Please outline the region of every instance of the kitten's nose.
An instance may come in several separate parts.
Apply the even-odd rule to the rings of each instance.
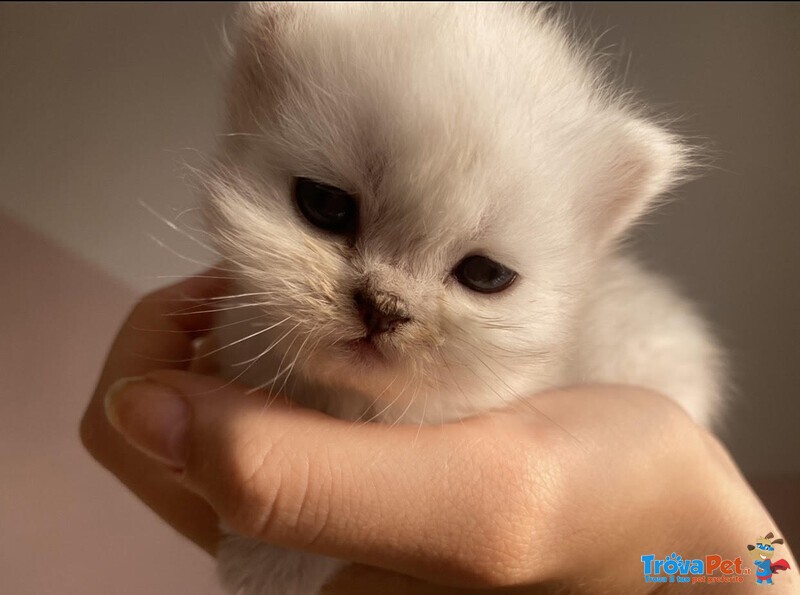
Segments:
[[[354,295],[354,300],[359,314],[367,330],[368,336],[394,331],[397,327],[410,321],[399,306],[398,299],[390,294],[379,294],[372,296],[361,290],[357,290]]]

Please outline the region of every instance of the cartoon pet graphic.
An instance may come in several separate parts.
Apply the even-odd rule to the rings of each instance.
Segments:
[[[783,538],[774,539],[773,533],[770,532],[762,538],[758,539],[755,545],[750,544],[746,546],[752,557],[757,568],[756,575],[757,583],[761,585],[764,581],[768,584],[773,584],[772,578],[772,574],[790,569],[789,563],[785,559],[780,559],[774,562],[771,560],[774,554],[774,544],[784,544]]]

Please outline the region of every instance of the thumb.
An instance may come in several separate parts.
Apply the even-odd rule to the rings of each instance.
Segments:
[[[110,421],[129,441],[151,456],[176,469],[185,485],[205,498],[225,522],[241,534],[276,544],[379,566],[423,578],[475,586],[475,581],[491,583],[505,574],[500,556],[514,555],[507,549],[520,500],[518,491],[501,489],[497,486],[522,486],[525,464],[504,432],[501,439],[491,440],[496,422],[475,421],[443,426],[385,426],[377,424],[355,424],[275,400],[262,393],[247,394],[246,390],[218,379],[173,370],[155,372],[112,393],[106,405]]]

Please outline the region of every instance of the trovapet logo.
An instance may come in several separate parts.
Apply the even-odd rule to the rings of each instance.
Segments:
[[[743,583],[746,577],[753,576],[753,570],[738,557],[730,560],[714,553],[700,558],[684,558],[674,552],[664,558],[658,558],[653,554],[641,555],[645,582],[654,583],[702,583],[706,584],[723,583]],[[758,584],[773,584],[773,574],[790,569],[789,563],[784,559],[773,560],[776,545],[784,545],[784,539],[776,538],[771,532],[756,540],[755,544],[748,544],[747,549],[755,567],[755,579]]]
[[[783,559],[772,561],[775,551],[775,545],[784,543],[783,538],[774,538],[772,531],[763,537],[758,539],[755,544],[746,545],[753,559],[753,562],[756,567],[756,575],[757,584],[773,584],[772,575],[780,571],[784,571],[790,568],[789,563]]]
[[[719,555],[713,554],[700,558],[684,558],[674,552],[661,560],[652,554],[642,555],[641,560],[643,568],[645,582],[666,583],[735,583],[744,582],[744,576],[751,574],[751,569],[745,566],[741,558],[726,559]]]

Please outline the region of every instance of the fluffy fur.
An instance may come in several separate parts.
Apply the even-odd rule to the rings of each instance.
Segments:
[[[646,117],[608,84],[591,57],[544,8],[517,4],[257,3],[240,10],[229,96],[229,130],[207,182],[206,216],[210,233],[238,281],[237,296],[223,303],[217,336],[221,369],[229,378],[283,395],[341,418],[403,423],[442,423],[517,403],[521,396],[568,383],[609,382],[646,386],[672,396],[700,423],[708,423],[720,394],[720,356],[701,319],[665,280],[647,272],[615,248],[625,232],[685,172],[689,153],[679,139]],[[337,562],[230,536],[220,550],[220,572],[231,591],[248,594],[315,594],[338,566]],[[339,187],[359,197],[360,228],[353,243],[311,227],[293,204],[291,185],[297,175]],[[355,289],[389,293],[409,312],[410,323],[374,339],[377,356],[352,349],[352,342],[366,334],[353,300]],[[450,273],[457,262],[470,253],[483,254],[517,271],[520,278],[503,293],[484,295],[465,289]]]

